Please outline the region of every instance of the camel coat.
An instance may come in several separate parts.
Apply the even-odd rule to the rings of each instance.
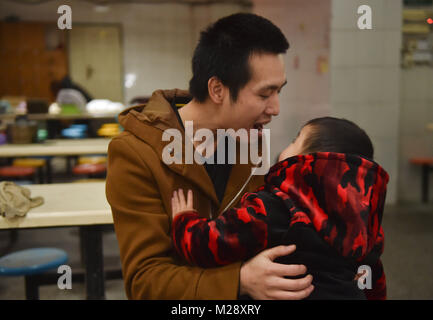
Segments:
[[[238,299],[240,262],[222,267],[205,269],[188,265],[175,254],[170,235],[171,221],[171,195],[176,188],[191,189],[194,194],[194,207],[205,217],[216,216],[228,206],[232,207],[237,204],[243,193],[252,191],[263,183],[263,176],[251,175],[251,164],[234,164],[232,169],[222,202],[220,203],[204,165],[195,164],[165,164],[162,160],[163,149],[172,141],[163,141],[162,137],[164,130],[172,128],[179,130],[182,134],[182,151],[184,151],[184,131],[170,104],[175,100],[189,97],[187,92],[175,89],[165,91],[161,90],[154,92],[148,103],[127,109],[119,115],[119,121],[125,130],[111,141],[108,151],[108,165],[106,187],[106,195],[112,211],[122,264],[122,269],[126,293],[129,299]]]

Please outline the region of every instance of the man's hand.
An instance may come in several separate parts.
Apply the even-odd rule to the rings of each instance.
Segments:
[[[313,278],[310,274],[300,279],[287,279],[283,276],[296,276],[305,274],[307,270],[304,265],[291,265],[281,264],[273,262],[277,257],[288,255],[296,250],[295,244],[290,246],[279,246],[263,251],[243,264],[240,271],[240,294],[243,295],[247,294],[254,299],[261,300],[268,300],[272,299],[283,300],[298,300],[308,297],[315,287],[311,284]]]

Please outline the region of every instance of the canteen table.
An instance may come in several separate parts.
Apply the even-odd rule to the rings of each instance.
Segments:
[[[31,185],[24,186],[31,190],[31,197],[42,196],[44,199],[44,204],[38,207],[31,209],[24,217],[6,218],[0,216],[0,229],[14,229],[60,227],[78,226],[80,230],[80,239],[83,249],[85,271],[84,280],[86,284],[87,299],[105,299],[105,276],[103,262],[102,227],[108,225],[112,225],[113,221],[110,207],[106,199],[105,192],[105,182],[91,182],[87,183],[70,183]],[[74,270],[72,270],[72,276],[74,280]]]
[[[105,138],[90,138],[88,139],[59,139],[47,140],[43,143],[21,144],[10,144],[0,145],[0,157],[17,157],[40,156],[66,156],[90,154],[106,154],[108,149],[108,145],[111,139]]]
[[[96,154],[107,154],[110,138],[89,138],[87,139],[59,139],[47,140],[43,143],[21,144],[8,144],[0,145],[0,158],[22,157],[43,156],[63,156],[68,158],[67,166],[67,170],[70,174],[71,170],[70,157],[74,156]],[[50,159],[47,159],[47,163],[46,167],[47,171],[48,182],[51,183],[51,166]]]

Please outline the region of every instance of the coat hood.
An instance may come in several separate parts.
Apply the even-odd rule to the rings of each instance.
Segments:
[[[359,261],[365,258],[375,245],[383,240],[383,232],[381,223],[386,193],[386,188],[389,177],[385,170],[375,162],[357,155],[324,152],[291,157],[279,162],[271,168],[267,175],[265,188],[281,199],[290,212],[290,224],[303,223],[312,226],[326,242],[337,250],[341,255],[354,258]]]
[[[139,105],[128,108],[119,114],[119,122],[127,134],[131,134],[150,146],[160,158],[160,163],[164,162],[162,157],[164,149],[167,145],[173,146],[177,150],[185,151],[185,131],[180,122],[172,106],[176,106],[183,105],[189,102],[192,98],[188,91],[177,89],[170,90],[158,90],[154,92],[149,100],[146,104]],[[260,185],[263,181],[264,176],[258,176],[251,178],[251,173],[253,165],[251,163],[245,164],[235,164],[230,175],[223,201],[219,201],[208,174],[204,166],[195,162],[191,164],[185,164],[183,160],[181,163],[174,162],[170,164],[165,164],[168,168],[184,178],[189,180],[195,184],[211,198],[216,208],[215,213],[223,211],[226,207],[234,205],[244,191],[251,179],[255,180],[251,185]],[[174,143],[162,138],[166,129],[177,129],[182,135],[182,141]]]
[[[119,114],[119,123],[126,130],[139,137],[151,132],[146,131],[152,128],[156,128],[163,130],[170,128],[175,128],[182,129],[173,112],[170,104],[177,103],[182,103],[184,104],[191,100],[192,98],[187,91],[176,89],[170,90],[158,90],[154,92],[148,102],[148,103],[131,107],[126,109]],[[143,126],[142,123],[148,124],[148,126]]]

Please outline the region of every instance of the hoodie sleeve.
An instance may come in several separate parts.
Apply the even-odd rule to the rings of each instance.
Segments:
[[[380,257],[383,253],[384,249],[384,234],[382,226],[381,226],[378,233],[373,250],[379,253],[379,257],[377,259],[375,263],[373,263],[371,267],[372,271],[372,280],[373,278],[372,290],[366,290],[365,293],[368,300],[385,300],[387,292],[386,287],[386,279],[382,262]]]
[[[368,300],[386,300],[386,280],[384,271],[382,263],[380,259],[378,259],[376,263],[371,267],[373,280],[372,281],[372,289],[364,289],[364,292]]]
[[[230,209],[222,213],[218,218],[211,220],[212,219],[201,218],[199,214],[195,212],[188,212],[179,215],[173,220],[172,231],[172,239],[177,252],[190,263],[203,267],[211,267],[229,264],[238,261],[246,260],[267,247],[267,217],[265,208],[262,200],[258,197],[256,193],[246,193],[242,198],[240,208],[236,208]]]
[[[384,235],[382,227],[380,227],[378,234],[376,238],[374,246],[372,250],[368,256],[363,260],[361,264],[368,265],[371,269],[371,289],[364,289],[364,294],[368,300],[385,300],[387,293],[386,283],[386,279],[382,262],[380,257],[383,252],[384,248]]]

